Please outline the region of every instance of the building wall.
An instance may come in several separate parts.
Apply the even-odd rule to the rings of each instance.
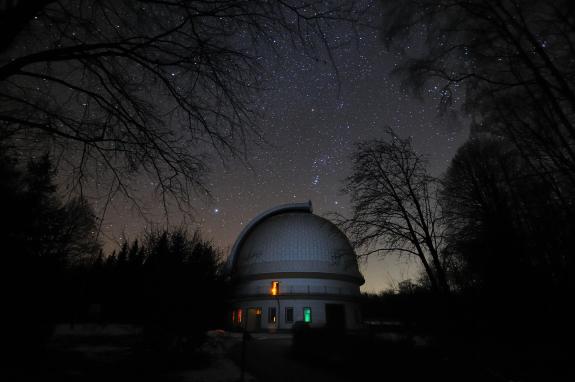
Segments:
[[[248,309],[261,309],[261,323],[260,330],[267,331],[286,330],[290,330],[295,322],[304,320],[304,308],[308,307],[311,308],[311,327],[324,327],[326,323],[326,319],[325,304],[344,304],[345,314],[346,329],[358,329],[361,324],[361,318],[358,304],[352,301],[317,297],[310,296],[310,298],[300,299],[295,299],[287,297],[276,298],[248,299],[237,301],[232,304],[232,309],[237,312],[238,309],[242,309],[244,321],[239,326],[237,322],[235,327],[243,327],[246,323],[245,319],[247,316]],[[294,310],[293,322],[286,322],[286,308],[291,306]],[[269,315],[271,307],[276,307],[277,317],[277,322],[270,322]]]
[[[245,323],[245,319],[248,315],[248,309],[261,309],[260,330],[290,330],[294,322],[304,320],[304,307],[311,307],[312,319],[310,326],[315,327],[323,327],[326,323],[326,304],[344,304],[346,329],[358,329],[361,322],[358,304],[354,301],[360,294],[359,285],[353,282],[328,278],[277,278],[245,281],[237,285],[235,293],[236,298],[232,304],[232,309],[236,311],[235,315],[237,319],[237,310],[241,308],[243,321],[239,326],[237,321],[233,326],[242,327]],[[279,296],[271,296],[271,286],[273,281],[279,281]],[[294,311],[293,322],[287,322],[285,308],[292,307]],[[271,306],[276,308],[277,322],[271,322],[269,314]],[[233,314],[230,311],[230,322]]]
[[[355,296],[360,295],[359,286],[355,283],[347,281],[328,279],[300,278],[276,278],[274,279],[269,279],[253,280],[241,283],[236,288],[235,294],[238,296],[247,295],[266,295],[270,293],[271,283],[274,281],[280,281],[280,294],[284,295],[303,294],[325,294],[334,295]]]

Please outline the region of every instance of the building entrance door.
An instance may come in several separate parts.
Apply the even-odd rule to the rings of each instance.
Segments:
[[[345,306],[342,304],[325,304],[326,320],[326,327],[334,329],[345,329],[346,325],[345,320]]]
[[[261,327],[261,308],[248,308],[247,312],[247,316],[246,329],[249,332],[259,331]]]

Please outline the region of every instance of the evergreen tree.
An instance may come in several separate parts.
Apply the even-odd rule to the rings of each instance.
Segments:
[[[7,318],[9,331],[5,341],[15,348],[15,354],[29,351],[31,346],[41,343],[50,332],[55,320],[62,319],[77,291],[69,288],[66,283],[70,280],[66,273],[69,266],[83,259],[96,255],[100,249],[95,235],[96,227],[94,214],[85,200],[78,198],[64,202],[58,194],[54,181],[55,174],[47,157],[43,156],[22,167],[14,158],[8,157],[0,146],[0,210],[2,214],[0,220],[0,241],[2,245],[2,282],[6,283],[3,289],[10,292],[4,301],[5,318]]]

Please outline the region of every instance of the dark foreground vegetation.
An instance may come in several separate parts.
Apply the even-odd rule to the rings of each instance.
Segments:
[[[95,342],[129,349],[130,362],[147,364],[150,371],[177,366],[184,357],[188,366],[204,357],[196,351],[203,342],[206,330],[223,326],[225,289],[220,252],[197,232],[191,235],[182,229],[147,233],[142,239],[124,243],[119,251],[105,256],[96,237],[96,220],[89,205],[81,198],[63,202],[56,192],[53,169],[45,156],[21,166],[2,152],[0,196],[2,205],[1,239],[3,246],[2,282],[6,297],[3,311],[7,324],[2,343],[9,351],[8,358],[15,371],[33,372],[55,370],[67,362],[70,367],[77,362],[90,364],[90,360],[82,359],[70,349]],[[119,323],[138,328],[137,334],[114,336],[53,336],[56,324],[64,324],[70,328],[81,327],[86,323],[92,323],[101,328]],[[134,371],[119,358],[110,364]],[[96,362],[90,366],[99,370],[94,378],[107,370]]]
[[[438,89],[438,112],[447,125],[453,125],[459,106],[471,121],[469,139],[461,146],[443,174],[432,174],[425,157],[415,150],[412,140],[402,138],[389,128],[386,136],[358,144],[352,158],[354,171],[345,181],[344,191],[352,200],[352,215],[339,217],[341,225],[365,255],[401,254],[415,260],[422,269],[421,288],[403,293],[370,298],[371,305],[381,305],[381,313],[419,329],[431,329],[434,338],[453,353],[466,352],[481,362],[495,362],[499,371],[507,379],[562,380],[574,371],[567,358],[573,344],[575,318],[570,302],[575,294],[575,265],[572,239],[575,235],[575,78],[574,74],[575,8],[571,1],[439,1],[431,0],[395,1],[383,1],[383,38],[388,49],[406,58],[394,71],[417,96],[431,87]],[[418,49],[408,49],[419,42]]]
[[[364,295],[362,307],[368,335],[379,339],[381,344],[393,348],[398,344],[417,351],[413,354],[426,354],[426,362],[435,359],[439,363],[431,363],[436,369],[440,363],[455,379],[476,380],[514,380],[528,381],[551,380],[570,380],[575,370],[569,360],[571,352],[570,328],[561,325],[555,320],[535,311],[529,316],[522,316],[522,311],[517,312],[512,309],[527,309],[526,306],[533,306],[524,295],[515,295],[516,299],[505,304],[498,299],[464,293],[455,293],[446,300],[424,288],[415,287],[410,290],[397,293],[383,293],[379,295]]]

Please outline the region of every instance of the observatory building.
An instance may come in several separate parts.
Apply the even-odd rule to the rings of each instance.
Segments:
[[[361,316],[357,299],[360,294],[359,288],[365,280],[359,271],[354,251],[347,237],[330,221],[313,214],[311,202],[278,206],[262,213],[253,219],[241,232],[232,249],[228,262],[234,293],[231,303],[230,319],[233,327],[246,329],[250,331],[274,331],[289,330],[295,322],[302,321],[313,327],[328,327],[342,329],[355,329],[360,326]]]

